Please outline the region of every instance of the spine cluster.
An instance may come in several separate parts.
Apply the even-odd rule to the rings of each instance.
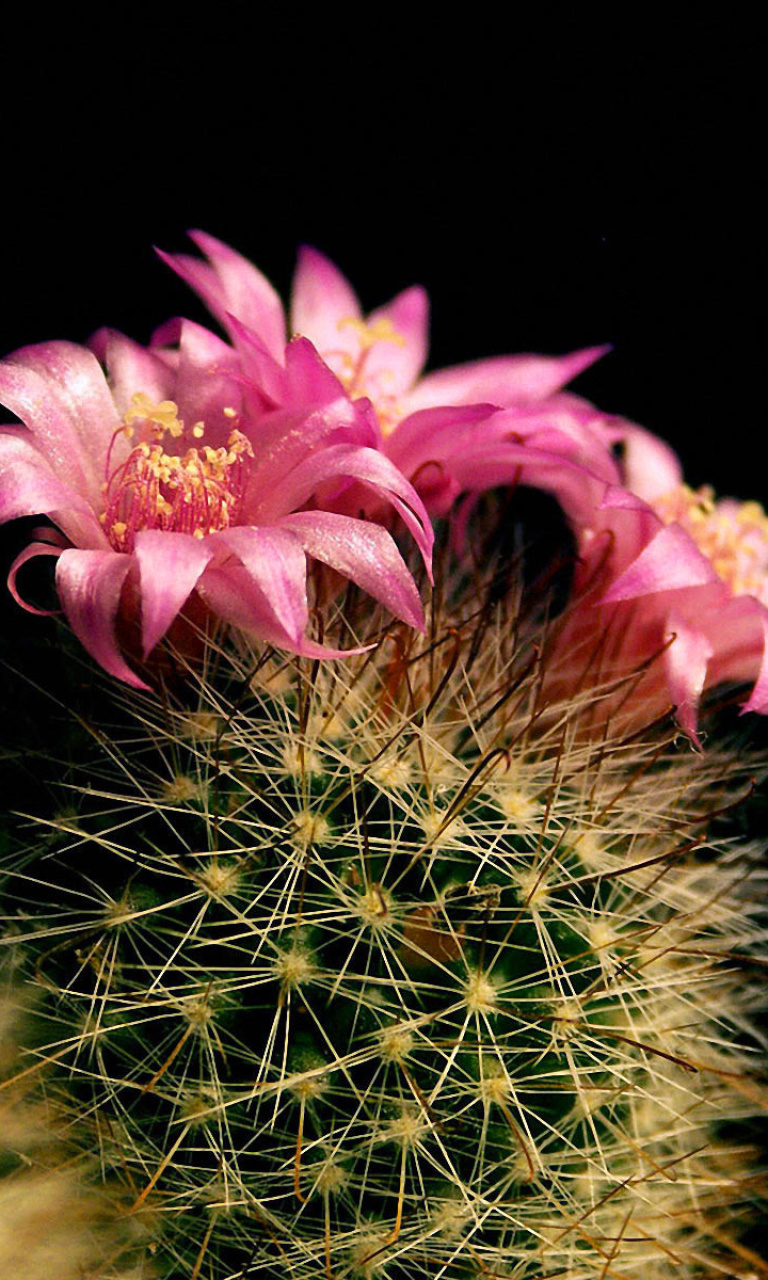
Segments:
[[[88,1144],[96,1166],[88,1177],[121,1187],[126,1220],[143,1223],[144,1254],[134,1274],[202,1280],[379,1280],[659,1280],[762,1275],[743,1235],[762,1193],[749,1128],[762,1103],[755,1011],[760,1005],[766,876],[758,848],[736,832],[731,816],[755,769],[724,748],[699,755],[664,728],[631,737],[587,731],[598,690],[553,707],[542,703],[542,623],[526,619],[508,595],[467,591],[435,608],[425,638],[403,629],[358,634],[374,647],[357,656],[322,664],[229,642],[188,672],[181,696],[127,699],[120,717],[94,728],[87,776],[75,777],[59,810],[27,827],[28,841],[5,859],[7,942],[17,972],[38,991],[38,1035],[16,1062],[69,1100],[73,1139]],[[326,620],[325,642],[349,644],[350,602],[339,621]]]

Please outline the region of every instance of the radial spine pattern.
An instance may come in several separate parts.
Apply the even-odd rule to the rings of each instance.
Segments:
[[[20,1062],[67,1102],[74,1138],[97,1152],[98,1176],[124,1190],[127,1213],[146,1220],[136,1276],[254,1280],[279,1275],[296,1280],[656,1280],[763,1275],[740,1231],[760,1195],[757,1159],[744,1136],[761,1103],[754,1010],[759,1005],[765,876],[756,846],[735,837],[728,816],[749,786],[748,768],[723,749],[699,754],[664,728],[626,739],[582,731],[595,690],[554,708],[541,701],[542,623],[526,620],[509,597],[463,591],[452,606],[435,604],[427,637],[368,623],[369,652],[324,664],[241,645],[213,646],[176,699],[127,695],[121,718],[93,729],[89,776],[74,778],[62,809],[32,828],[27,847],[5,859],[10,944],[15,972],[38,988],[38,1032]],[[349,644],[350,602],[322,638]]]

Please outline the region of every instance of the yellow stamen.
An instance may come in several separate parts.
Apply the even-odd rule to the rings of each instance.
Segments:
[[[345,317],[338,322],[337,327],[340,332],[348,328],[354,330],[359,342],[361,350],[366,351],[377,342],[386,341],[402,347],[406,346],[406,339],[394,326],[388,318],[382,317],[371,323],[367,323],[354,317]]]
[[[225,447],[190,447],[184,453],[166,452],[162,439],[167,435],[178,439],[184,432],[184,422],[179,418],[177,404],[169,400],[156,404],[143,392],[134,393],[123,425],[116,434],[134,434],[132,423],[141,421],[145,437],[131,451],[126,460],[107,476],[104,520],[112,546],[123,553],[132,551],[137,532],[148,529],[186,532],[199,540],[209,534],[229,527],[236,518],[244,490],[247,462],[254,456],[249,440],[237,428],[231,432]],[[202,440],[206,425],[200,420],[188,432],[194,440]],[[235,410],[228,407],[224,412],[228,417],[237,416]]]
[[[356,354],[344,349],[324,351],[323,355],[339,378],[348,394],[353,397],[365,396],[371,400],[376,410],[382,431],[386,436],[393,428],[404,414],[392,389],[397,385],[393,370],[379,367],[374,370],[367,368],[369,353],[379,343],[387,343],[401,347],[407,346],[406,337],[396,329],[389,318],[381,317],[370,323],[352,316],[343,318],[337,322],[337,331],[352,330],[357,342]]]
[[[155,404],[145,392],[136,392],[131,399],[131,406],[127,412],[124,420],[126,429],[135,421],[142,420],[152,424],[160,429],[160,436],[166,432],[177,438],[183,433],[183,423],[178,417],[178,408],[175,402],[170,400],[165,400]]]

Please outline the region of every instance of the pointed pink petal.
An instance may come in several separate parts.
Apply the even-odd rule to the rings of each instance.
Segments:
[[[759,613],[758,624],[762,643],[755,682],[749,698],[741,708],[741,714],[751,711],[761,714],[768,714],[768,614],[764,608]]]
[[[434,532],[421,499],[399,470],[377,450],[344,444],[329,446],[308,457],[284,477],[279,490],[270,501],[265,494],[261,505],[261,518],[265,522],[288,514],[305,504],[321,484],[330,480],[348,479],[363,483],[395,508],[412,534],[430,571]]]
[[[7,579],[7,586],[12,597],[21,608],[30,613],[39,616],[52,616],[61,612],[60,610],[40,609],[26,602],[19,593],[16,583],[18,573],[25,563],[40,556],[50,556],[57,558],[62,554],[62,548],[43,542],[34,542],[20,553],[13,561]]]
[[[92,335],[88,344],[90,349],[107,368],[109,385],[118,415],[123,418],[130,407],[132,395],[141,392],[145,394],[156,404],[173,397],[174,383],[173,375],[166,364],[149,350],[115,330],[104,327]]]
[[[285,344],[285,327],[282,304],[271,284],[250,262],[221,242],[203,232],[193,231],[189,236],[208,258],[209,264],[185,255],[170,255],[158,250],[159,256],[196,291],[225,330],[229,331],[228,314],[235,315],[244,325],[258,333],[273,357],[279,360]]]
[[[708,673],[708,685],[712,686],[726,682],[740,684],[764,681],[765,641],[768,612],[765,607],[756,597],[744,594],[732,595],[722,582],[718,581],[718,589],[714,587],[696,590],[685,614],[706,636],[714,650]],[[748,702],[749,709],[756,709],[763,696],[760,688],[753,706],[751,697]]]
[[[199,594],[213,614],[230,624],[272,645],[310,658],[327,659],[364,652],[365,646],[344,650],[328,648],[302,635],[298,636],[284,628],[275,614],[270,601],[258,585],[241,565],[234,561],[223,568],[209,567],[198,587]]]
[[[600,504],[600,511],[628,510],[637,511],[649,511],[650,509],[644,499],[620,485],[609,485]],[[659,518],[654,515],[654,528],[658,528],[660,524]]]
[[[320,352],[331,351],[345,345],[338,327],[340,322],[347,319],[361,319],[361,312],[357,296],[346,278],[327,257],[312,247],[304,246],[300,250],[292,288],[290,321],[291,335],[307,336]]]
[[[132,557],[109,551],[66,549],[59,557],[56,570],[56,584],[61,602],[73,630],[83,646],[108,673],[136,688],[149,688],[127,664],[118,647],[115,635],[115,622],[120,602],[121,592],[132,563]]]
[[[698,707],[705,685],[708,664],[714,650],[705,634],[673,610],[667,618],[667,633],[674,633],[674,638],[664,653],[670,696],[676,708],[676,718],[681,727],[697,747],[701,747],[696,731]]]
[[[489,426],[489,419],[497,413],[492,405],[473,404],[468,406],[436,407],[420,410],[403,419],[385,440],[384,447],[386,453],[405,476],[412,478],[425,463],[432,461],[450,465],[455,455],[465,452],[471,457],[485,441],[485,428]]]
[[[499,410],[488,425],[501,439],[504,432],[507,439],[517,438],[536,448],[562,455],[588,468],[610,483],[622,484],[622,474],[612,448],[621,438],[621,433],[614,420],[602,415],[588,402],[570,392],[558,392],[540,401]]]
[[[187,359],[199,367],[216,371],[223,370],[231,371],[238,367],[238,362],[232,351],[231,346],[207,328],[190,320],[182,319],[179,326],[177,341],[182,352],[186,352]]]
[[[346,398],[346,392],[341,382],[322,359],[312,342],[304,337],[295,337],[286,348],[286,364],[288,401],[291,405],[318,408],[324,407]]]
[[[136,536],[135,555],[139,569],[143,650],[145,658],[162,638],[188,598],[213,555],[213,551],[207,539],[199,540],[187,534],[152,530],[140,531]]]
[[[79,492],[96,511],[100,509],[106,455],[114,432],[120,424],[104,375],[95,357],[90,351],[65,342],[51,342],[21,349],[0,364],[0,401],[19,417],[33,433],[37,444],[62,482]]]
[[[47,460],[35,447],[31,440],[11,429],[0,434],[0,523],[22,516],[42,514],[47,515],[57,510],[69,508],[84,515],[90,514],[90,509],[84,497],[56,476]]]
[[[253,423],[244,422],[242,429],[251,441],[255,453],[241,510],[240,523],[269,524],[275,516],[285,514],[292,508],[287,496],[286,482],[295,469],[309,458],[322,455],[331,445],[377,446],[378,440],[370,408],[365,400],[352,402],[345,398],[317,410],[279,410],[265,415]]]
[[[607,484],[587,469],[560,456],[522,444],[509,443],[488,448],[477,447],[475,451],[465,450],[457,457],[450,460],[449,472],[458,492],[480,492],[503,485],[526,485],[541,489],[553,495],[577,530],[588,528],[593,520]]]
[[[215,551],[216,559],[215,569],[226,567],[226,552],[233,554],[243,567],[253,587],[266,604],[249,625],[254,631],[268,622],[281,628],[283,634],[294,646],[299,643],[309,618],[306,589],[306,556],[298,539],[293,533],[273,527],[267,528],[240,526],[211,535],[208,540]]]
[[[239,376],[239,362],[231,347],[202,326],[186,320],[182,323],[179,347],[179,357],[173,396],[188,432],[195,423],[203,422],[205,429],[203,444],[218,447],[228,440],[237,420],[223,411],[227,408],[233,409],[237,415],[241,407],[242,393]]]
[[[192,240],[207,257],[221,281],[228,311],[235,315],[248,327],[260,335],[271,354],[279,361],[286,342],[286,328],[284,308],[279,295],[265,276],[248,260],[225,244],[207,233],[197,230],[189,233]]]
[[[398,295],[389,303],[373,312],[366,322],[372,324],[381,319],[388,319],[395,330],[404,340],[403,345],[385,340],[376,342],[370,350],[366,364],[366,377],[373,375],[379,379],[383,390],[398,396],[412,388],[426,361],[428,343],[429,303],[427,292],[420,286],[413,286]]]
[[[408,397],[408,411],[438,405],[486,402],[502,407],[542,400],[557,391],[611,349],[607,345],[578,351],[562,357],[551,357],[532,355],[518,355],[491,358],[453,367],[426,375]]]
[[[286,404],[289,399],[286,370],[281,363],[272,356],[258,334],[244,325],[231,314],[228,318],[233,341],[241,357],[244,376],[256,384],[258,388],[273,405],[280,406]]]
[[[74,545],[93,548],[107,548],[108,543],[102,527],[92,510],[81,494],[62,483],[54,473],[46,458],[35,447],[31,433],[24,428],[0,428],[0,523],[20,516],[35,515],[47,515],[56,523]]]
[[[154,349],[174,346],[179,342],[184,321],[182,317],[173,317],[160,325],[152,332],[149,345],[151,350],[156,351]],[[158,357],[165,360],[167,352],[158,352]]]
[[[308,554],[328,565],[356,583],[366,592],[382,602],[391,612],[413,627],[423,630],[424,622],[420,599],[414,581],[390,535],[379,525],[331,512],[310,511],[295,513],[280,520],[280,527],[289,530],[297,536]]]
[[[698,549],[691,538],[679,525],[671,524],[662,528],[631,564],[613,583],[599,603],[603,604],[635,598],[662,591],[676,590],[720,582],[710,562]]]
[[[682,467],[675,453],[666,443],[649,431],[630,423],[625,423],[622,435],[624,454],[621,465],[624,483],[628,489],[649,503],[683,483]]]
[[[501,458],[505,447],[518,450],[522,443],[527,448],[559,457],[582,466],[609,483],[619,484],[619,470],[601,432],[593,428],[594,410],[581,413],[581,404],[575,397],[555,395],[537,404],[501,409],[482,404],[421,409],[404,418],[384,441],[384,451],[412,481],[418,470],[431,460],[449,472],[472,461],[480,451],[495,449]]]

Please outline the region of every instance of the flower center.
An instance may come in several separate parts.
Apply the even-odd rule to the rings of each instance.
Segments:
[[[100,518],[114,550],[132,553],[138,531],[152,529],[187,533],[200,540],[209,533],[228,528],[236,520],[242,501],[252,449],[249,440],[236,428],[231,432],[226,447],[192,446],[182,453],[168,451],[166,437],[177,440],[184,435],[185,427],[174,401],[153,402],[142,392],[134,394],[123,424],[112,437],[140,438],[123,462],[110,471],[112,445],[106,462],[105,509]],[[198,422],[189,430],[193,439],[201,441],[205,433],[204,423]],[[235,409],[224,409],[226,417],[236,418]]]
[[[366,396],[374,404],[383,434],[388,435],[403,415],[394,393],[395,377],[393,370],[382,367],[370,368],[369,358],[372,349],[382,342],[404,347],[407,341],[386,316],[369,323],[353,317],[346,317],[339,321],[337,327],[340,333],[351,329],[357,350],[338,349],[323,351],[322,356],[339,378],[350,397]]]
[[[768,606],[768,517],[760,504],[754,502],[716,501],[709,485],[694,491],[685,485],[680,485],[655,501],[654,506],[657,513],[665,523],[677,522],[688,532],[704,555],[709,559],[716,573],[737,594],[750,594]]]

